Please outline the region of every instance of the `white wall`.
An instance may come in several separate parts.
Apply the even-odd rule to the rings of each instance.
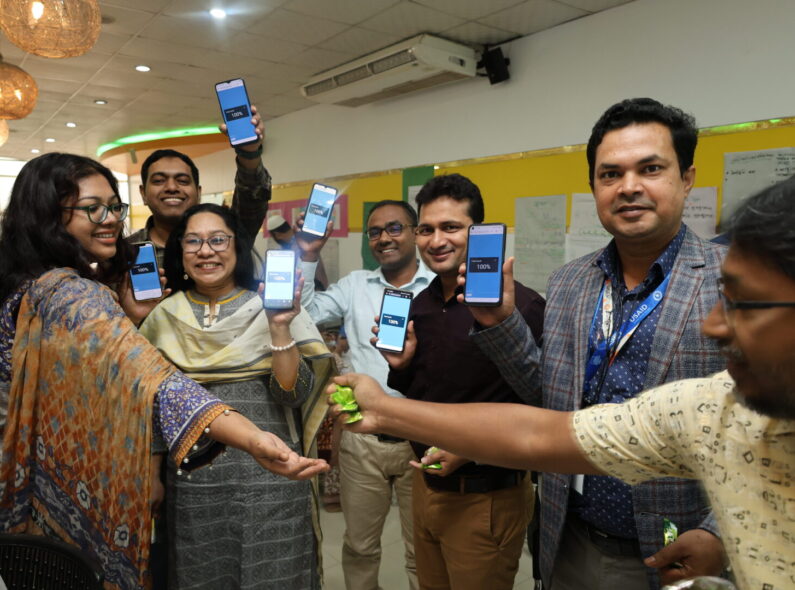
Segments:
[[[625,97],[650,96],[692,112],[701,127],[794,115],[795,77],[791,75],[791,60],[795,52],[795,3],[791,0],[639,0],[511,43],[502,48],[511,59],[511,81],[491,87],[483,77],[359,108],[320,105],[267,122],[266,163],[277,183],[402,167],[580,143],[584,143],[595,120],[607,106]],[[206,193],[230,188],[230,153],[199,159]]]

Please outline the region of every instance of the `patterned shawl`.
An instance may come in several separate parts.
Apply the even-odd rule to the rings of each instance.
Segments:
[[[137,331],[118,306],[109,289],[93,281],[81,278],[71,269],[55,269],[32,283],[20,303],[12,354],[12,370],[7,423],[4,431],[0,475],[0,528],[5,531],[34,533],[58,537],[81,548],[102,563],[108,589],[136,589],[145,587],[150,535],[150,472],[153,398],[160,384],[176,371]]]

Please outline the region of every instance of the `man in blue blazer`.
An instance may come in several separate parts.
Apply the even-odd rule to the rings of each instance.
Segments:
[[[631,99],[611,106],[595,124],[587,149],[590,179],[600,223],[614,236],[608,247],[573,261],[553,273],[548,284],[543,348],[537,347],[513,310],[512,293],[506,292],[501,308],[471,308],[482,329],[474,336],[516,391],[533,390],[541,381],[544,408],[569,411],[600,403],[619,403],[664,382],[709,375],[726,367],[717,345],[701,334],[700,327],[717,300],[717,279],[725,248],[702,240],[682,223],[683,206],[696,177],[693,159],[698,136],[693,117],[651,99]],[[645,589],[697,574],[719,574],[725,562],[723,548],[703,490],[696,481],[668,478],[632,487],[607,476],[578,476],[544,473],[541,482],[540,565],[545,587],[557,590],[602,588]],[[674,559],[647,568],[643,560],[662,550],[664,519],[677,524],[680,533]],[[513,285],[509,260],[505,285]]]

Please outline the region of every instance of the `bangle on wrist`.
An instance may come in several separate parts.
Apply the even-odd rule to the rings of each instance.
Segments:
[[[271,344],[270,345],[271,350],[275,352],[279,352],[286,351],[296,346],[296,342],[293,338],[290,343],[284,346],[278,346]]]
[[[260,143],[259,147],[253,151],[244,150],[239,147],[234,147],[235,151],[238,156],[244,159],[257,159],[261,157],[263,152],[263,145],[264,144]]]

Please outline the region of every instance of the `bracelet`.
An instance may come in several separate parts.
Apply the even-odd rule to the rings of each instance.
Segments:
[[[253,160],[261,157],[263,153],[263,145],[261,142],[257,150],[253,151],[244,150],[238,147],[234,148],[237,155],[244,159],[249,159]]]
[[[294,338],[290,343],[284,346],[278,346],[271,344],[270,347],[272,351],[283,352],[281,351],[286,351],[296,346],[296,342]]]

